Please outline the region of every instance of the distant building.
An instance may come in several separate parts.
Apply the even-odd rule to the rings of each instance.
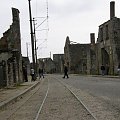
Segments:
[[[87,74],[96,74],[96,69],[95,71],[96,67],[94,65],[93,67],[94,55],[96,56],[94,52],[94,48],[93,45],[95,44],[82,44],[74,43],[69,40],[69,36],[68,38],[67,36],[65,45],[64,50],[65,64],[68,66],[69,70],[70,73],[74,73]],[[94,63],[95,65],[95,62]]]
[[[38,66],[38,70],[40,68],[44,69],[44,72],[49,73],[55,73],[55,65],[52,59],[50,58],[40,58],[37,60]]]
[[[58,73],[63,73],[64,59],[64,54],[53,54],[53,61],[55,64],[55,72]]]

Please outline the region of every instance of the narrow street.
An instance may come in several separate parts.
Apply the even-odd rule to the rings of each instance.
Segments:
[[[63,79],[63,75],[56,75],[52,74],[54,75],[45,75],[45,78],[37,81],[41,82],[33,89],[28,92],[23,96],[19,99],[14,102],[14,103],[7,105],[4,109],[0,110],[0,120],[41,120],[39,119],[46,120],[78,120],[119,120],[120,118],[119,112],[120,108],[119,104],[120,100],[120,94],[119,96],[120,87],[119,89],[120,83],[120,79],[118,78],[111,78],[99,76],[99,77],[84,76],[74,75],[69,75],[69,76],[68,80],[67,78]]]
[[[62,83],[61,82],[58,78],[50,76],[45,76],[45,79],[41,79],[40,82],[40,84],[33,89],[27,94],[13,104],[8,105],[5,109],[0,111],[0,119],[3,120],[41,120],[39,119],[46,120],[67,120],[71,119],[70,120],[76,119],[74,120],[96,120],[94,117],[83,105],[69,89]]]
[[[94,115],[98,120],[119,120],[120,118],[120,113],[119,115],[120,107],[120,93],[119,95],[120,87],[120,78],[115,78],[104,76],[105,77],[100,76],[96,77],[84,76],[74,75],[70,75],[70,78],[68,79],[62,79],[62,77],[63,76],[59,75],[53,77],[57,77],[57,78],[62,80],[79,98],[87,107]]]

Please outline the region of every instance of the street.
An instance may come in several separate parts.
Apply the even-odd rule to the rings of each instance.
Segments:
[[[36,83],[37,82],[39,82],[39,84],[24,95],[22,96],[14,102],[10,104],[8,104],[5,108],[0,110],[0,120],[22,120],[20,119],[29,120],[40,120],[38,119],[47,120],[99,120],[120,120],[120,113],[119,115],[120,107],[120,97],[119,93],[120,89],[120,79],[114,77],[114,78],[107,76],[98,76],[94,77],[90,76],[70,75],[69,74],[69,78],[63,78],[63,75],[53,74],[50,75],[46,73],[45,78],[37,79]],[[14,92],[13,94],[12,91],[9,95],[13,97]]]
[[[119,120],[120,118],[119,109],[120,111],[120,93],[119,95],[120,87],[120,79],[118,78],[109,78],[100,76],[98,77],[83,76],[75,75],[70,75],[70,78],[68,79],[62,79],[62,76],[60,75],[58,75],[54,77],[56,77],[60,79],[66,83],[66,84],[70,86],[70,90],[71,88],[80,98],[86,105],[95,115],[98,119],[103,120]]]

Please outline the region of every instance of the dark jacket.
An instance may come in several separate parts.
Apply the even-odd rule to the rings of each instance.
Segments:
[[[67,73],[68,71],[68,69],[66,65],[64,68],[64,72]]]
[[[105,70],[105,68],[102,64],[101,69],[101,70]]]

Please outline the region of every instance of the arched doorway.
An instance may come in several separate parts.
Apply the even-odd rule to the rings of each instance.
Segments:
[[[101,50],[102,63],[105,67],[105,73],[107,76],[110,72],[109,68],[110,70],[110,57],[107,51],[103,48]]]
[[[105,64],[109,65],[110,63],[110,58],[108,52],[104,49],[106,48],[102,48],[101,51],[102,63],[103,65],[107,65]]]

